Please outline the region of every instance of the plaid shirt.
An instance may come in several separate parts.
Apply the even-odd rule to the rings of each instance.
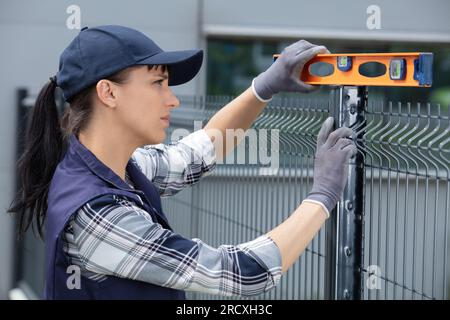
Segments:
[[[253,296],[258,295],[276,286],[281,276],[281,256],[278,248],[270,237],[263,235],[254,240],[237,245],[222,245],[217,248],[212,247],[197,238],[187,239],[163,227],[152,219],[147,212],[126,198],[111,194],[99,197],[87,203],[74,214],[65,229],[65,244],[64,249],[72,264],[79,266],[84,276],[96,281],[104,281],[109,275],[147,282],[161,286],[188,291],[193,291],[230,296]],[[170,145],[161,144],[139,148],[132,154],[132,159],[159,190],[162,196],[173,195],[185,187],[195,183],[215,167],[214,147],[204,130],[199,130]],[[132,182],[126,174],[126,181],[132,186]]]

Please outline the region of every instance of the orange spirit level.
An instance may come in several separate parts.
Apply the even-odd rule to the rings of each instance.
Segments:
[[[430,87],[432,84],[433,53],[429,53],[412,52],[410,53],[379,53],[355,54],[351,53],[335,54],[319,54],[307,63],[303,69],[299,79],[306,83],[316,85],[345,85],[368,86],[395,86]],[[374,76],[361,74],[361,69],[368,63],[376,63],[384,66],[384,72],[380,75]],[[332,69],[332,73],[325,75],[320,75],[311,72],[311,66],[318,63],[331,65]],[[277,54],[273,56],[274,61],[281,55]]]

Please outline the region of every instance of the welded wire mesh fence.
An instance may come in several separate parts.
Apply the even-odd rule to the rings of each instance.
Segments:
[[[450,196],[450,127],[449,108],[433,104],[389,103],[369,100],[364,122],[353,130],[365,134],[356,141],[359,150],[364,156],[365,178],[363,246],[365,251],[361,269],[364,275],[363,298],[369,299],[448,299],[449,276],[448,255],[448,220]],[[312,187],[314,156],[317,132],[328,115],[332,100],[308,100],[293,98],[273,99],[254,125],[254,129],[224,164],[218,164],[214,172],[193,187],[163,201],[165,211],[177,231],[187,236],[200,238],[211,245],[236,244],[251,240],[281,223],[300,203]],[[302,256],[282,279],[278,288],[257,297],[268,299],[322,299],[328,296],[325,291],[325,236],[323,228],[310,244]],[[221,107],[230,101],[232,97],[181,97],[181,107],[174,111],[171,120],[174,129],[184,128],[191,132],[201,126],[196,121],[204,123]],[[200,299],[221,297],[190,292],[190,298]]]
[[[360,153],[364,155],[364,194],[363,263],[360,267],[364,277],[362,295],[363,299],[448,299],[450,270],[448,258],[449,249],[450,173],[450,107],[432,104],[371,101],[369,91],[369,102],[364,114],[365,121],[353,128]],[[281,223],[298,206],[312,186],[316,135],[323,121],[335,106],[334,99],[309,100],[294,98],[290,99],[274,99],[254,124],[254,129],[230,157],[197,185],[163,200],[163,206],[175,230],[186,236],[200,238],[210,245],[236,244],[251,240]],[[301,257],[282,279],[279,287],[256,298],[281,299],[323,299],[330,295],[326,291],[326,265],[334,262],[326,253],[326,238],[324,227],[311,243]],[[167,137],[177,139],[171,134],[184,127],[187,133],[199,128],[220,108],[230,101],[232,97],[181,97],[181,107],[174,111],[171,118],[172,128]],[[19,115],[24,116],[34,100],[25,89],[18,92]],[[217,296],[189,292],[189,298],[222,298]],[[18,254],[24,266],[32,265],[27,255]],[[34,269],[17,276],[18,280],[36,273]],[[37,292],[41,292],[40,285],[35,285]],[[19,128],[23,121],[20,117]]]
[[[376,265],[381,278],[379,290],[366,290],[365,298],[390,299],[440,299],[448,297],[448,224],[449,204],[450,132],[449,109],[439,105],[402,103],[373,106],[366,112],[367,124],[367,133],[364,140],[357,143],[366,147],[366,210],[365,228],[366,242],[365,267],[363,271],[367,273],[367,266]]]

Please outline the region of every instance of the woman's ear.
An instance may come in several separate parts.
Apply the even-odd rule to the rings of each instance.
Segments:
[[[116,98],[117,94],[115,91],[117,89],[112,82],[108,80],[103,79],[99,81],[98,81],[96,85],[96,91],[98,98],[101,102],[109,107],[115,108],[117,104]]]

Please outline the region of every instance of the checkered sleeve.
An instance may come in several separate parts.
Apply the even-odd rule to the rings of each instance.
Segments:
[[[276,286],[281,276],[281,257],[278,247],[270,237],[263,235],[251,241],[237,245],[222,245],[216,248],[211,246],[196,238],[190,240],[165,228],[153,220],[149,214],[134,203],[116,195],[104,195],[85,204],[70,222],[73,235],[73,242],[77,249],[78,261],[82,263],[82,269],[92,274],[112,275],[119,277],[142,281],[170,288],[229,296],[256,296]]]
[[[201,129],[190,134],[177,142],[172,143],[168,145],[162,144],[144,146],[135,150],[132,156],[134,161],[150,181],[152,181],[159,190],[161,196],[166,196],[173,195],[187,186],[193,185],[203,176],[211,172],[215,166],[216,161],[214,145],[205,130]]]

